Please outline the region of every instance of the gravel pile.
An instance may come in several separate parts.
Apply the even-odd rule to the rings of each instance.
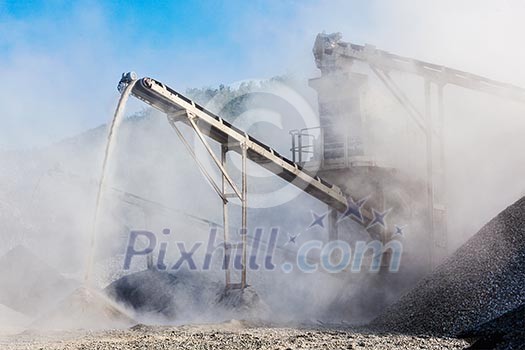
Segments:
[[[31,319],[27,316],[23,314],[11,309],[4,305],[0,304],[0,331],[8,329],[8,330],[15,329],[23,328],[29,324]]]
[[[125,328],[137,323],[127,311],[104,294],[96,290],[83,287],[80,287],[60,302],[48,312],[45,313],[30,325],[30,329],[91,329]]]
[[[249,287],[244,290],[224,290],[224,285],[208,278],[202,274],[192,271],[178,271],[174,273],[154,270],[145,270],[122,277],[108,286],[105,290],[106,294],[119,303],[134,310],[136,319],[145,323],[182,322],[198,322],[219,321],[232,318],[248,318],[261,317],[266,308],[254,289]]]
[[[0,258],[0,274],[1,278],[0,285],[0,302],[12,309],[30,316],[36,316],[54,304],[73,291],[79,284],[73,280],[68,279],[63,276],[57,271],[49,266],[29,250],[22,246],[17,246]]]
[[[417,286],[372,322],[372,326],[391,331],[412,334],[425,334],[453,336],[474,328],[514,309],[525,303],[525,196],[502,212],[487,224],[432,273],[419,282]]]
[[[174,291],[179,281],[175,276],[170,274],[152,270],[146,270],[125,276],[115,281],[105,288],[105,293],[117,302],[122,304],[140,314],[150,314],[153,316],[158,315],[170,319],[174,318],[177,310]]]

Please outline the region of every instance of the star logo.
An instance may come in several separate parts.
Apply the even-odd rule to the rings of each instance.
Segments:
[[[288,242],[285,244],[294,244],[294,245],[296,244],[296,240],[300,234],[300,233],[295,234],[297,235],[293,235],[289,233],[288,234]]]
[[[340,218],[338,219],[338,223],[343,220],[347,217],[352,216],[358,220],[362,223],[363,222],[363,218],[361,210],[366,201],[368,200],[369,196],[363,198],[356,202],[350,197],[348,197],[347,202],[347,208]]]
[[[323,228],[324,228],[324,220],[327,215],[329,212],[319,215],[313,211],[311,211],[311,213],[313,220],[311,224],[310,224],[308,228],[311,228],[315,226],[319,226]]]
[[[367,230],[375,225],[379,225],[383,227],[384,229],[386,226],[386,216],[390,213],[391,209],[391,208],[383,212],[380,212],[373,208],[372,207],[373,218],[372,220],[367,227]]]
[[[405,226],[401,226],[395,225],[395,230],[394,235],[399,235],[403,236],[404,235],[404,231],[403,231],[406,226],[405,224]]]

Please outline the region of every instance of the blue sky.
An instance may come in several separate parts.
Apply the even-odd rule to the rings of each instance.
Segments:
[[[517,47],[523,32],[523,5],[517,0],[444,1],[416,0],[380,1],[337,0],[171,1],[22,1],[0,0],[0,75],[3,81],[0,88],[0,149],[41,146],[107,122],[118,97],[115,87],[121,73],[130,70],[159,79],[182,91],[189,87],[211,86],[253,78],[263,78],[287,73],[306,78],[317,75],[311,51],[315,33],[341,31],[345,39],[357,43],[371,43],[393,52],[465,69],[515,83],[525,80],[508,67],[521,67],[523,55]],[[501,48],[513,46],[514,53],[512,57]]]
[[[252,1],[231,1],[227,2],[213,1],[161,1],[151,2],[131,1],[83,2],[43,1],[4,1],[1,12],[3,21],[15,21],[21,24],[31,24],[18,33],[36,48],[47,49],[59,48],[69,41],[90,35],[85,30],[105,31],[115,48],[124,51],[147,49],[159,52],[174,51],[174,45],[181,47],[195,45],[204,45],[211,50],[228,51],[238,49],[241,38],[231,34],[247,12],[257,12],[260,17],[275,16],[291,16],[292,2],[283,6],[275,2],[279,9],[273,11],[262,2]],[[4,43],[3,49],[9,51],[14,43]]]
[[[163,80],[181,90],[191,87],[211,86],[251,78],[262,78],[285,73],[291,68],[289,52],[301,52],[298,46],[304,45],[304,54],[310,70],[314,70],[310,50],[312,38],[301,34],[303,27],[297,26],[294,35],[308,40],[292,43],[287,42],[291,29],[283,24],[299,20],[301,11],[317,4],[313,1],[162,1],[151,2],[131,1],[0,1],[0,72],[11,86],[0,95],[0,113],[4,127],[0,134],[0,148],[7,148],[44,145],[106,122],[114,105],[116,97],[115,85],[121,72],[131,70]]]
[[[22,48],[35,53],[54,54],[66,59],[80,59],[76,54],[88,54],[83,59],[124,66],[146,73],[166,72],[168,64],[174,70],[181,65],[187,73],[186,66],[192,64],[196,69],[191,71],[191,77],[184,76],[183,86],[207,85],[245,78],[250,75],[265,76],[282,73],[293,67],[279,63],[287,58],[281,55],[287,44],[292,51],[304,42],[282,42],[289,37],[311,31],[301,26],[294,26],[308,10],[318,6],[322,2],[309,0],[299,1],[260,0],[248,1],[235,0],[225,1],[83,1],[79,2],[51,1],[0,1],[0,21],[6,25],[0,34],[0,48],[7,57],[16,55]],[[356,12],[347,19],[356,25],[365,25],[368,6],[354,5]],[[314,33],[327,29],[323,23],[310,32]],[[268,56],[260,60],[254,57],[264,51]],[[313,38],[308,37],[306,41],[311,45]],[[319,22],[323,22],[326,17],[319,16]],[[308,49],[303,55],[311,55]],[[220,68],[211,66],[219,64]]]

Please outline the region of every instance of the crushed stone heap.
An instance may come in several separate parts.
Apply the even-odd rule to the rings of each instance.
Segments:
[[[73,291],[79,284],[75,281],[64,277],[57,271],[44,262],[28,249],[19,245],[8,252],[0,258],[0,275],[2,279],[0,290],[0,302],[12,309],[30,316],[35,316],[45,311],[64,297]]]
[[[261,316],[261,310],[265,310],[265,306],[251,286],[242,290],[225,290],[224,285],[195,271],[183,271],[171,272],[159,271],[151,269],[130,274],[115,281],[105,288],[105,292],[110,298],[134,311],[134,317],[138,320],[147,323],[179,321],[214,321],[238,317]]]
[[[393,332],[455,336],[500,316],[525,304],[525,196],[503,211],[488,223],[433,272],[418,283],[414,289],[388,308],[370,324],[373,326]]]
[[[23,327],[27,325],[30,321],[29,317],[10,308],[0,303],[0,331],[7,327]]]
[[[97,329],[126,328],[136,324],[136,321],[129,315],[128,311],[110,299],[104,294],[94,289],[81,286],[63,300],[53,309],[43,315],[32,324],[29,328],[46,329]]]

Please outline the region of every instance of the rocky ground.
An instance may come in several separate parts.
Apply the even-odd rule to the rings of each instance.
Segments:
[[[225,323],[214,325],[170,326],[135,326],[129,329],[92,332],[78,331],[39,333],[27,331],[21,334],[0,337],[0,348],[8,350],[55,349],[193,349],[340,349],[464,349],[469,343],[458,339],[371,333],[361,329],[343,329],[336,327],[309,327],[287,328],[250,325],[239,321],[230,321]]]

